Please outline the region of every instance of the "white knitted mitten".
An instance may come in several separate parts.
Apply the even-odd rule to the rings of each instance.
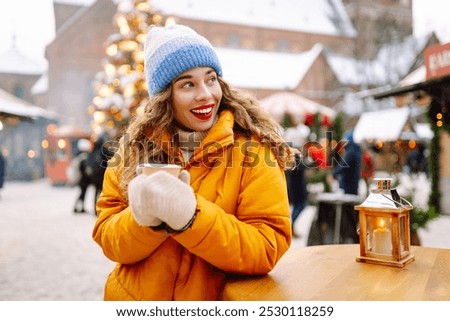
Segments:
[[[161,225],[162,221],[151,214],[151,203],[148,204],[148,199],[146,196],[144,187],[146,183],[145,182],[146,175],[141,174],[132,179],[129,184],[128,189],[129,207],[130,205],[131,212],[135,220],[139,225],[144,226],[156,226]]]
[[[128,188],[130,208],[137,223],[144,226],[156,226],[159,220],[164,222],[170,227],[175,230],[182,230],[191,220],[195,214],[197,202],[192,189],[189,184],[185,183],[189,181],[189,175],[187,171],[181,171],[180,179],[162,171],[149,175],[138,175],[131,181]]]

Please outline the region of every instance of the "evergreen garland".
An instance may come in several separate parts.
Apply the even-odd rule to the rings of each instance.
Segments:
[[[440,163],[439,165],[441,151],[440,138],[442,132],[444,131],[450,133],[450,124],[445,99],[439,99],[442,95],[444,93],[438,90],[430,93],[433,98],[428,108],[427,114],[433,134],[429,147],[430,152],[429,157],[429,172],[431,183],[431,192],[428,201],[428,205],[430,213],[434,213],[438,216],[441,212],[441,198],[442,196],[440,190]],[[438,127],[437,120],[441,120],[441,125]],[[436,117],[439,113],[440,117]]]
[[[340,141],[342,138],[344,134],[344,123],[345,115],[343,112],[339,112],[336,116],[334,121],[333,124],[332,129],[334,134],[334,138],[336,141]]]
[[[428,203],[429,208],[433,208],[437,213],[441,213],[441,208],[440,204],[441,196],[439,185],[440,185],[440,178],[439,174],[440,170],[439,161],[439,156],[441,152],[440,141],[440,130],[433,120],[430,122],[433,133],[433,136],[430,142],[429,149],[430,149],[429,160],[429,173],[431,181],[431,191],[429,196]]]
[[[321,134],[321,116],[319,112],[317,112],[316,114],[315,112],[312,128],[312,132],[314,133],[317,140],[320,138]]]

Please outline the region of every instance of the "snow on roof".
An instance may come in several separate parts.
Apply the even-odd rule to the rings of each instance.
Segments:
[[[15,48],[12,48],[0,55],[0,73],[24,74],[25,75],[37,75],[41,74],[46,71],[47,67],[47,63],[39,63],[33,60],[26,57],[22,54]]]
[[[178,16],[182,18],[252,26],[263,28],[280,29],[320,34],[337,35],[351,37],[356,36],[356,31],[347,14],[341,0],[225,0],[153,0],[152,4],[164,14]]]
[[[343,84],[353,85],[360,84],[367,84],[368,82],[366,78],[366,72],[368,68],[368,62],[360,61],[348,56],[336,55],[331,53],[327,53],[327,60],[330,66],[333,70],[335,74],[339,81]]]
[[[432,129],[430,123],[417,123],[413,125],[414,130],[417,135],[418,138],[421,139],[426,140],[430,140],[433,138],[434,134]]]
[[[366,112],[362,113],[354,129],[353,136],[356,143],[359,143],[366,139],[377,139],[385,141],[394,141],[400,138],[400,137],[409,117],[409,107],[403,107],[401,108],[395,108],[383,110]]]
[[[284,90],[294,89],[297,86],[318,56],[323,49],[320,44],[316,44],[311,50],[301,53],[288,53],[222,48],[215,48],[223,68],[224,79],[234,86],[245,88],[266,88]]]
[[[96,0],[53,0],[53,3],[64,4],[80,6],[89,6],[93,4]]]
[[[384,45],[379,51],[374,60],[357,60],[352,57],[339,55],[328,52],[326,54],[328,62],[339,80],[342,84],[353,85],[358,85],[381,86],[387,83],[396,83],[408,73],[421,51],[423,51],[429,39],[430,35],[420,38],[408,37],[402,42],[397,42]],[[417,70],[418,73],[411,76],[406,82],[415,81],[412,77],[420,77],[423,71]]]
[[[40,107],[35,106],[12,95],[4,90],[0,89],[0,114],[4,114],[22,117],[30,118],[34,118],[41,117],[53,119],[56,118],[54,114]]]
[[[407,86],[417,84],[425,81],[426,79],[426,70],[425,65],[420,66],[420,67],[413,71],[399,82],[400,87],[401,86]]]
[[[46,93],[48,90],[48,75],[46,71],[36,82],[32,87],[31,90],[31,94],[35,95],[37,94]]]
[[[386,75],[387,71],[385,66],[381,65],[379,61],[359,60],[349,56],[344,56],[331,53],[326,54],[328,63],[333,70],[336,76],[341,83],[347,85],[366,85],[370,86],[377,85],[382,85],[386,83],[387,76]]]

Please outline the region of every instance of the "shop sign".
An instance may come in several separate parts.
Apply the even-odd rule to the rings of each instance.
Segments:
[[[433,78],[439,77],[447,75],[450,75],[450,43],[430,47],[425,50],[424,54],[426,70],[426,80]]]

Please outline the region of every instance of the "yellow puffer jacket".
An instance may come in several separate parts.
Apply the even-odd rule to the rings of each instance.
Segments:
[[[219,300],[226,273],[241,274],[265,274],[271,271],[284,253],[288,250],[291,240],[291,226],[286,184],[283,170],[278,166],[269,148],[261,145],[257,141],[235,136],[233,130],[234,118],[230,111],[224,111],[201,145],[201,151],[196,152],[185,167],[191,174],[191,185],[197,197],[197,216],[191,228],[181,233],[173,234],[138,225],[134,220],[127,204],[118,192],[120,168],[110,166],[106,171],[102,193],[97,204],[98,217],[93,232],[93,238],[101,247],[105,255],[111,260],[118,263],[108,278],[105,288],[105,300]]]

